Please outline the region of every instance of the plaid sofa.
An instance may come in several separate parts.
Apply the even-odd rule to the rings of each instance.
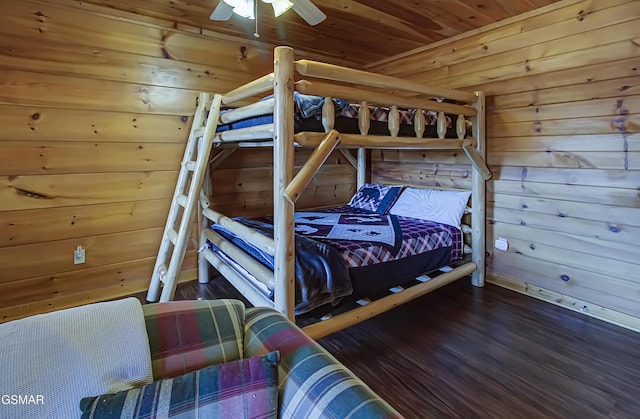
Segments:
[[[324,349],[278,312],[268,308],[245,308],[241,302],[236,300],[202,300],[198,301],[181,301],[144,305],[143,309],[151,351],[154,379],[178,376],[214,364],[266,354],[275,350],[280,351],[279,382],[279,401],[278,418],[361,418],[402,417],[395,410]]]

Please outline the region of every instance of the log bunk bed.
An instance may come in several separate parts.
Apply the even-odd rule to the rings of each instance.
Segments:
[[[294,60],[293,50],[288,47],[276,47],[274,53],[274,72],[222,95],[216,95],[206,110],[199,104],[190,138],[201,137],[199,152],[209,154],[212,148],[219,149],[211,159],[205,173],[194,173],[195,183],[202,186],[199,191],[198,227],[200,231],[199,282],[209,282],[209,265],[214,266],[252,305],[273,307],[294,321],[296,301],[294,216],[296,200],[334,149],[339,150],[356,171],[358,189],[366,183],[366,149],[445,150],[462,150],[471,161],[471,205],[465,209],[465,214],[470,214],[471,225],[462,225],[462,235],[469,245],[464,244],[464,259],[433,278],[427,277],[408,288],[400,288],[387,296],[364,303],[356,308],[304,327],[305,332],[314,338],[319,338],[374,316],[470,274],[473,285],[483,287],[485,270],[485,182],[491,175],[485,163],[485,108],[483,92],[474,93],[430,86],[391,77],[308,60]],[[209,173],[241,147],[273,147],[273,236],[266,235],[211,208]],[[296,131],[294,127],[294,92],[324,98],[321,110],[322,132]],[[358,104],[357,126],[359,133],[347,134],[335,131],[335,97]],[[370,105],[388,108],[388,135],[370,135]],[[269,269],[247,253],[246,249],[210,226],[219,226],[234,236],[273,258],[273,270]],[[217,125],[228,124],[263,115],[274,115],[270,123],[216,132]],[[399,109],[416,109],[413,124],[414,137],[398,136],[400,124]],[[294,176],[293,147],[314,148],[309,159]],[[423,109],[437,114],[437,138],[425,138],[425,121]],[[154,302],[158,297],[159,281],[155,271],[166,269],[158,260],[147,299]],[[161,300],[166,301],[173,297],[177,281],[161,277],[164,283]],[[455,116],[452,121],[454,138],[445,138],[447,123],[445,114]],[[208,100],[208,96],[200,94],[200,102]],[[305,80],[295,81],[296,72]],[[221,105],[230,108],[220,113]],[[264,292],[265,288],[271,289],[271,296]],[[207,110],[210,118],[204,124]],[[179,272],[181,261],[173,272]],[[168,252],[161,246],[160,254]],[[271,94],[267,99],[254,100]],[[355,157],[349,150],[357,150]]]

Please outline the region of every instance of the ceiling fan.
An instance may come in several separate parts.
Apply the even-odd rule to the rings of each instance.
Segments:
[[[278,17],[291,8],[306,21],[309,25],[316,25],[325,20],[326,16],[322,11],[309,0],[261,0],[265,3],[270,3],[273,8],[275,17]],[[224,21],[230,19],[234,13],[242,17],[255,20],[258,0],[221,0],[218,5],[214,10],[210,17],[211,20],[215,20]]]

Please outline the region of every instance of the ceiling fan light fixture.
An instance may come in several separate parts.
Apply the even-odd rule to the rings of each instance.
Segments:
[[[251,19],[255,19],[254,10],[254,0],[222,0],[226,3],[233,8],[233,12],[241,17]]]
[[[277,18],[291,8],[296,13],[305,21],[310,25],[316,25],[324,21],[327,17],[325,13],[315,5],[312,0],[261,0],[272,5],[275,15]],[[235,14],[245,18],[257,20],[257,16],[258,0],[219,0],[218,4],[211,14],[209,19],[217,21],[227,21]]]
[[[293,7],[294,4],[291,1],[287,0],[263,0],[263,2],[267,3],[271,3],[272,7],[273,8],[275,17],[278,17]]]

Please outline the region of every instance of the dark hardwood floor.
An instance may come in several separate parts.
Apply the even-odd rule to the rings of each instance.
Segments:
[[[640,418],[640,334],[488,284],[484,289],[475,288],[463,279],[375,318],[321,339],[320,343],[386,400],[407,417],[496,418]],[[179,286],[175,299],[216,298],[238,297],[234,289],[223,279],[214,279],[210,284],[186,283]]]

